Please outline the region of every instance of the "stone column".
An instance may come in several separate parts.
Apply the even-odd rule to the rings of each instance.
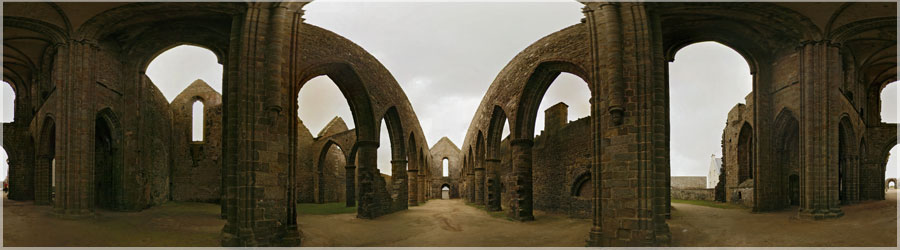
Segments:
[[[407,177],[408,172],[407,168],[408,160],[391,160],[392,166],[391,190],[394,190],[390,193],[392,200],[392,211],[398,211],[408,209],[409,195],[408,197],[409,189],[409,185]]]
[[[487,174],[486,195],[486,202],[485,206],[486,210],[491,211],[501,211],[501,194],[502,190],[500,184],[500,178],[498,172],[498,168],[500,167],[501,161],[500,159],[486,159],[485,161]]]
[[[591,184],[594,192],[592,199],[592,225],[588,241],[588,246],[667,246],[670,234],[665,219],[666,202],[665,173],[668,157],[668,92],[665,77],[665,57],[659,37],[658,20],[653,19],[644,3],[620,2],[586,2],[584,10],[586,27],[590,34],[592,67],[590,67],[592,99],[592,162]],[[525,161],[516,151],[525,151],[514,147],[513,167]],[[522,175],[520,170],[516,170],[516,175]]]
[[[374,178],[379,177],[377,166],[377,150],[379,143],[378,141],[363,141],[361,140],[357,142],[358,148],[357,154],[359,167],[358,171],[359,189],[359,198],[357,212],[358,210],[357,218],[370,219],[377,217],[380,213],[377,202],[376,191],[374,185]]]
[[[475,201],[475,175],[473,170],[472,172],[468,173],[466,178],[467,186],[467,202],[470,203],[474,203]]]
[[[417,176],[419,171],[415,169],[409,169],[407,173],[408,183],[408,206],[418,206],[418,180]]]
[[[529,221],[534,220],[533,214],[532,179],[532,151],[533,141],[530,139],[515,139],[511,141],[512,161],[514,175],[513,198],[512,208],[510,208],[511,218],[520,221]]]
[[[351,207],[356,206],[356,166],[349,164],[345,166],[345,186],[346,206]]]
[[[474,169],[474,175],[475,189],[474,187],[475,195],[475,203],[478,204],[483,205],[485,201],[484,197],[485,195],[485,187],[484,189],[485,181],[485,177],[484,168],[479,166]]]
[[[223,153],[223,164],[226,169],[226,199],[227,221],[222,230],[221,241],[222,246],[254,247],[259,246],[299,246],[301,237],[297,224],[295,195],[291,194],[295,186],[294,166],[290,159],[295,156],[291,134],[295,129],[296,112],[287,107],[294,107],[282,94],[289,91],[295,83],[284,81],[286,77],[282,70],[294,71],[299,65],[283,51],[298,42],[302,20],[301,6],[294,6],[288,11],[290,4],[250,3],[245,12],[232,16],[228,57],[226,64],[226,77],[223,81]]]
[[[420,203],[425,203],[427,200],[425,194],[429,187],[427,185],[426,181],[428,178],[424,175],[423,171],[419,171],[418,173],[417,184],[417,201]]]
[[[801,102],[800,123],[801,143],[801,182],[803,192],[801,197],[800,212],[801,217],[816,219],[838,217],[843,215],[838,203],[838,159],[837,146],[828,146],[838,144],[837,130],[839,114],[830,114],[830,100],[836,99],[839,94],[834,91],[841,82],[840,71],[840,57],[838,48],[827,41],[807,41],[799,46],[800,71],[799,78],[801,90],[800,96]]]
[[[54,122],[57,129],[55,149],[56,169],[56,189],[53,204],[56,213],[68,216],[81,216],[90,215],[93,210],[93,165],[94,156],[93,147],[87,143],[93,141],[95,116],[91,94],[96,85],[95,62],[99,49],[95,41],[85,40],[71,40],[58,47],[53,70],[53,79],[56,83],[58,96],[58,113]],[[50,164],[50,160],[44,160],[43,164]]]
[[[324,174],[321,170],[317,170],[315,175],[314,178],[314,187],[313,189],[315,193],[314,198],[314,202],[317,204],[324,204],[324,197],[325,189],[323,185],[324,183]]]
[[[16,145],[16,148],[7,147],[9,170],[8,168],[9,189],[8,198],[11,200],[33,200],[35,191],[33,188],[35,179],[34,175],[35,165],[34,159],[35,155],[32,133],[28,129],[27,125],[25,121],[31,121],[32,115],[19,115],[27,113],[30,114],[30,108],[26,109],[28,104],[26,97],[17,97],[15,101],[16,117],[14,122],[9,124],[2,124],[3,131],[2,135],[3,145]]]

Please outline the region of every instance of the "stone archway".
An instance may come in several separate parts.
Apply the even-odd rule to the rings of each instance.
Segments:
[[[885,182],[885,190],[896,189],[898,189],[898,180],[895,178],[888,178]]]
[[[40,137],[38,137],[39,143],[35,165],[34,178],[34,192],[35,204],[40,205],[54,205],[55,197],[55,185],[54,181],[55,177],[56,139],[56,132],[55,119],[49,116],[47,116],[42,123]]]
[[[442,200],[446,200],[450,199],[451,195],[450,197],[451,188],[449,184],[447,183],[443,183],[440,188],[441,192],[441,198]]]
[[[102,110],[97,114],[95,122],[94,147],[94,157],[93,180],[94,192],[93,192],[95,208],[114,210],[122,210],[124,199],[124,172],[122,161],[122,151],[120,127],[119,121],[114,112],[107,108]]]

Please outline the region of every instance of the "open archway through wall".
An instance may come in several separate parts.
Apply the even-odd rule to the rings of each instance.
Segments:
[[[222,93],[222,85],[224,73],[224,69],[217,55],[212,51],[203,47],[192,45],[183,44],[164,50],[153,58],[147,66],[145,74],[149,77],[151,81],[162,94],[168,102],[171,102],[191,84],[196,80],[202,80],[218,93]]]

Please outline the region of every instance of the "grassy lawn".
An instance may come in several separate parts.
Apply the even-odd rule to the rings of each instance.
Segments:
[[[726,209],[742,209],[747,208],[740,205],[728,203],[722,203],[711,201],[688,200],[671,199],[671,203],[678,203],[695,205],[702,206],[717,208]]]
[[[328,203],[322,204],[306,203],[302,203],[298,204],[297,208],[298,214],[315,215],[344,214],[345,213],[356,213],[356,206],[352,207],[346,207],[346,203],[342,202],[336,203]]]

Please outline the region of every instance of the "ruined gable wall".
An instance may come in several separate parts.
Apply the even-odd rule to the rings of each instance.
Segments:
[[[221,96],[202,81],[198,80],[183,91],[170,105],[173,113],[172,130],[172,155],[173,201],[219,202],[221,198],[222,167],[221,162],[222,117]],[[193,106],[196,100],[203,103],[203,136],[202,141],[193,141]]]

